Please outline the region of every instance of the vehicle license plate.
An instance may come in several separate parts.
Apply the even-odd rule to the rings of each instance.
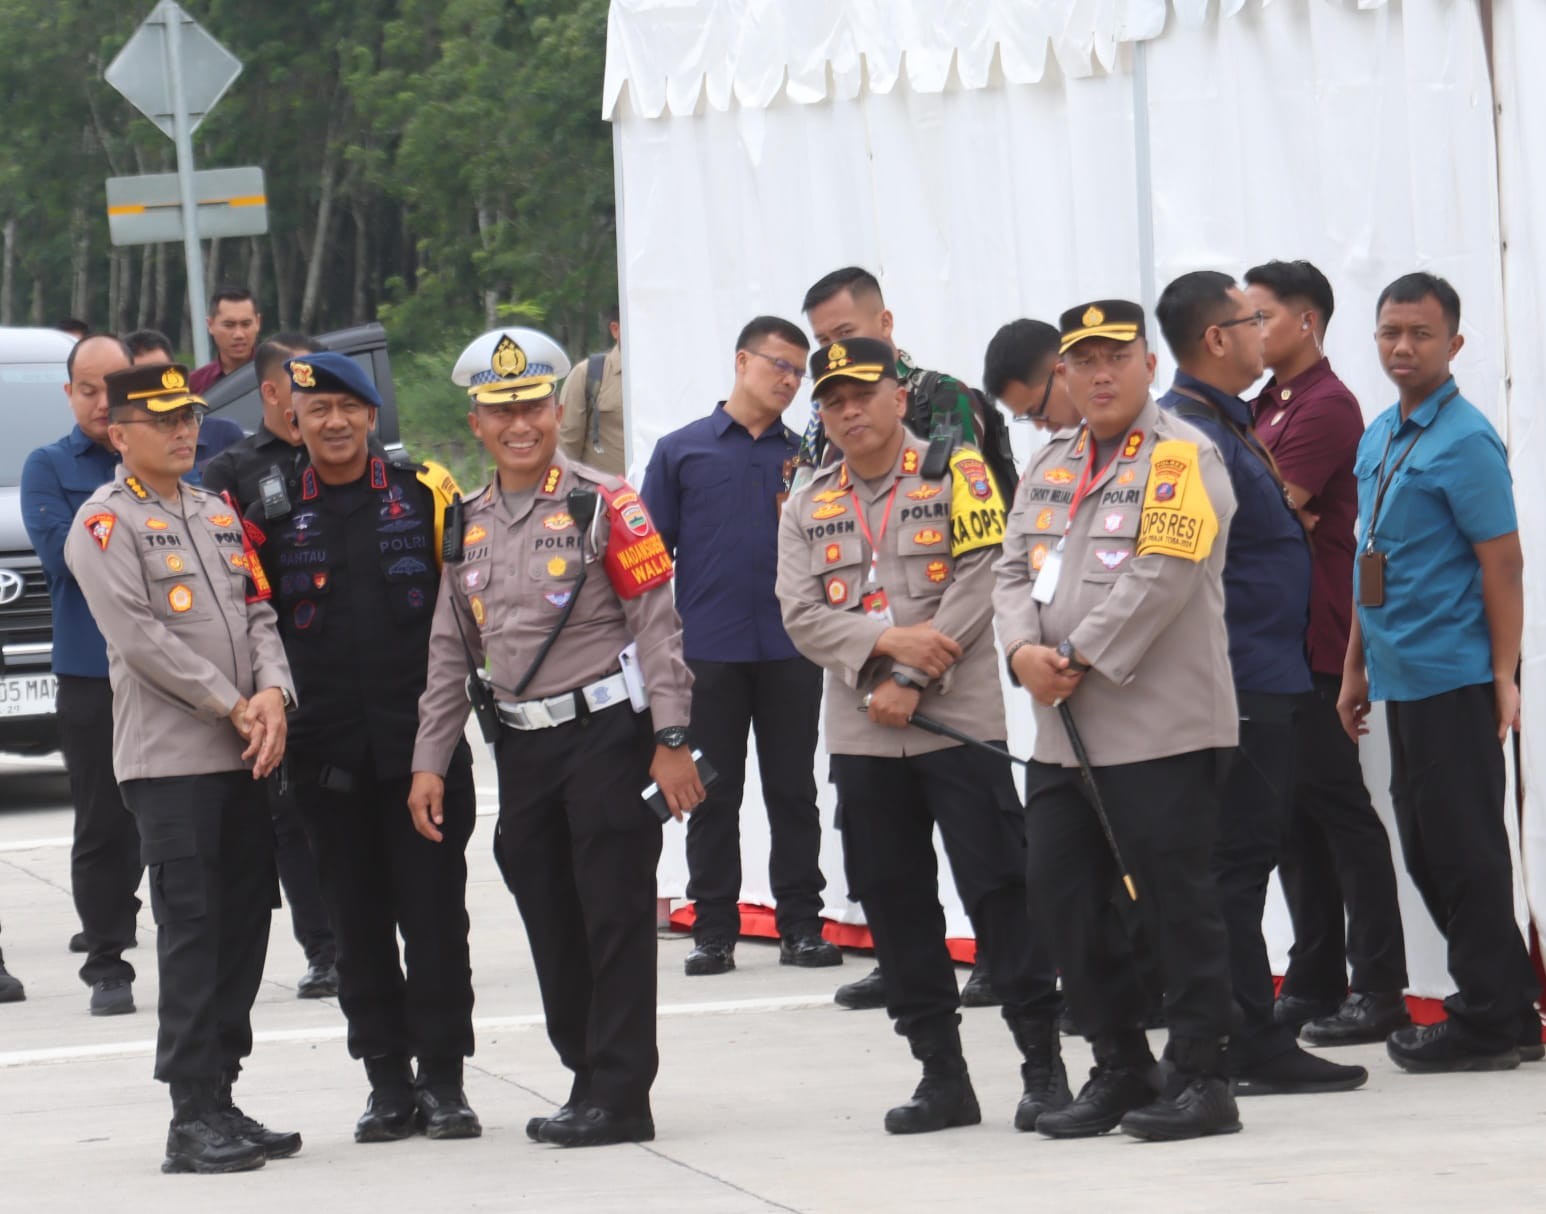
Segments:
[[[22,717],[52,714],[55,710],[57,684],[55,676],[50,673],[0,678],[0,717]]]

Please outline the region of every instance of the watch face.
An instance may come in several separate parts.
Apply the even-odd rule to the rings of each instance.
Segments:
[[[658,743],[667,747],[675,749],[685,745],[687,738],[687,730],[682,727],[671,727],[657,731],[656,738]]]

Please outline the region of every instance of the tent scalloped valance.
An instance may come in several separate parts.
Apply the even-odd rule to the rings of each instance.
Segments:
[[[1046,71],[1049,52],[1065,76],[1080,77],[1115,69],[1120,45],[1160,36],[1171,9],[1184,24],[1199,25],[1214,12],[1225,18],[1241,13],[1250,0],[931,0],[611,0],[602,114],[612,120],[622,109],[645,118],[691,115],[703,103],[716,110],[769,107],[781,98],[800,104],[855,98],[862,91],[889,93],[900,80],[919,94],[943,92],[955,79],[966,90],[987,87],[996,57],[1004,78],[1018,84],[1039,82]],[[1255,0],[1255,4],[1352,4],[1361,9],[1382,8],[1389,0]]]

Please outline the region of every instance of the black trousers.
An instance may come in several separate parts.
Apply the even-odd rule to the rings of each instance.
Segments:
[[[960,898],[986,955],[989,977],[1006,1019],[1055,1015],[1060,1006],[1050,949],[1032,923],[1025,891],[1025,833],[1010,764],[956,746],[919,755],[889,758],[833,754],[830,767],[842,807],[840,824],[849,897],[862,905],[885,982],[888,1012],[900,1034],[921,1037],[958,1018],[959,993],[953,964],[945,946],[945,916],[938,898],[938,868],[932,833],[938,825]]]
[[[1367,993],[1403,992],[1408,982],[1404,939],[1390,840],[1366,790],[1356,744],[1345,734],[1335,707],[1341,684],[1339,675],[1314,673],[1314,690],[1303,699],[1296,717],[1295,792],[1278,870],[1295,933],[1281,994],[1331,1003],[1339,1002],[1348,990],[1348,967],[1353,991]]]
[[[129,780],[121,784],[124,800],[138,823],[143,860],[150,873],[151,904],[156,924],[160,996],[155,1078],[165,1081],[205,1081],[235,1074],[252,1047],[251,1010],[261,981],[273,908],[278,905],[271,825],[262,787],[245,771],[214,774]]]
[[[442,843],[418,835],[406,806],[411,777],[380,779],[356,772],[351,791],[328,791],[302,773],[296,792],[300,810],[315,847],[322,894],[336,929],[340,1002],[348,1022],[348,1050],[357,1059],[404,1054],[434,1063],[473,1055],[473,1004],[466,905],[466,848],[476,820],[476,797],[469,749],[464,742],[456,751],[446,776]]]
[[[550,1038],[563,1064],[575,1074],[570,1100],[584,1100],[628,1117],[649,1113],[649,1091],[657,1072],[655,883],[662,828],[641,798],[655,746],[650,716],[621,705],[564,725],[537,731],[502,730],[497,747],[500,801],[494,856],[521,912],[532,952]]]
[[[742,878],[739,820],[744,788],[748,730],[755,733],[759,769],[770,834],[769,873],[778,930],[783,938],[819,933],[824,879],[819,866],[821,832],[814,767],[822,689],[822,670],[805,658],[733,663],[690,661],[694,677],[690,735],[718,775],[705,800],[687,819],[688,897],[695,902],[694,939],[734,939],[740,931],[738,904]]]
[[[1147,1059],[1140,1028],[1151,1006],[1133,955],[1133,935],[1147,940],[1164,975],[1164,1010],[1172,1041],[1218,1042],[1227,1032],[1230,1015],[1229,945],[1211,868],[1218,827],[1219,770],[1228,752],[1209,750],[1096,769],[1095,773],[1111,826],[1137,890],[1136,904],[1128,899],[1078,769],[1031,762],[1027,775],[1028,884],[1047,928],[1072,1016],[1106,1061],[1119,1062],[1105,1047],[1114,1042],[1136,1042]],[[1137,925],[1123,923],[1125,916],[1137,916]]]
[[[1465,687],[1422,700],[1388,703],[1387,716],[1392,766],[1391,792],[1406,868],[1447,945],[1448,969],[1459,990],[1444,1001],[1450,1017],[1481,1045],[1513,1044],[1522,1017],[1539,988],[1514,916],[1512,862],[1504,821],[1506,785],[1503,753],[1494,728],[1495,692],[1490,683]]]
[[[334,934],[319,881],[318,864],[297,799],[297,783],[293,771],[289,788],[281,795],[277,777],[269,777],[266,787],[275,840],[274,849],[278,873],[290,914],[294,936],[302,948],[309,964],[331,965],[336,957]]]
[[[1295,760],[1294,713],[1299,696],[1238,692],[1240,740],[1222,789],[1217,842],[1212,861],[1219,906],[1227,932],[1234,1008],[1230,1026],[1229,1057],[1231,1069],[1242,1073],[1295,1048],[1295,1032],[1273,1020],[1275,989],[1262,926],[1269,879],[1278,861],[1290,811]]]
[[[142,905],[136,894],[143,874],[139,836],[133,816],[127,811],[112,766],[112,692],[108,678],[58,676],[57,714],[61,748],[65,759],[74,811],[74,828],[71,855],[71,883],[73,899],[88,945],[87,957],[78,974],[85,984],[119,978],[133,980],[136,972],[121,954],[136,932],[136,917]]]

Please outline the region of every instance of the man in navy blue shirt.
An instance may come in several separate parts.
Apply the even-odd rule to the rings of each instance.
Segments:
[[[137,828],[120,795],[112,763],[112,701],[105,642],[64,559],[64,545],[79,508],[92,493],[114,477],[119,458],[108,440],[108,401],[104,377],[130,365],[131,353],[116,336],[101,335],[82,339],[68,355],[66,394],[76,423],[66,437],[30,453],[23,467],[20,492],[24,523],[46,574],[53,609],[53,669],[58,680],[57,717],[75,812],[71,864],[72,893],[83,930],[71,947],[88,954],[79,976],[92,990],[90,1009],[93,1016],[133,1012],[132,982],[136,974],[121,952],[133,942],[140,903],[136,894],[143,872]]]
[[[1266,894],[1288,824],[1294,771],[1294,711],[1312,685],[1306,652],[1311,575],[1310,547],[1271,455],[1253,433],[1250,407],[1238,397],[1260,377],[1264,368],[1263,314],[1253,308],[1228,274],[1199,270],[1182,276],[1165,288],[1155,311],[1179,369],[1170,391],[1158,402],[1199,428],[1216,446],[1229,472],[1238,507],[1229,530],[1224,573],[1225,619],[1240,719],[1238,745],[1220,801],[1220,821],[1213,868],[1228,935],[1230,970],[1236,1013],[1232,1020],[1227,1061],[1239,1095],[1345,1091],[1367,1081],[1365,1068],[1335,1064],[1303,1051],[1291,1028],[1274,1022],[1274,981],[1261,928]]]
[[[662,438],[655,447],[641,490],[645,504],[676,561],[677,607],[682,619],[685,655],[694,675],[690,732],[719,776],[687,823],[688,894],[695,902],[694,948],[684,963],[687,975],[719,974],[733,969],[741,875],[739,828],[748,732],[754,732],[771,839],[770,873],[783,965],[838,966],[842,954],[821,936],[823,876],[819,866],[821,835],[813,767],[822,689],[822,670],[799,654],[785,632],[775,591],[778,524],[786,482],[801,439],[781,421],[803,380],[808,339],[788,320],[761,315],[746,325],[736,341],[734,388],[712,413]]]
[[[1402,1069],[1418,1072],[1505,1070],[1543,1057],[1536,979],[1514,916],[1512,854],[1505,823],[1506,781],[1502,745],[1518,722],[1520,695],[1516,682],[1523,622],[1522,555],[1506,449],[1487,419],[1460,394],[1449,365],[1462,346],[1459,297],[1448,281],[1418,272],[1392,282],[1377,299],[1376,344],[1384,368],[1400,397],[1368,427],[1357,452],[1358,514],[1352,625],[1338,706],[1345,731],[1355,740],[1366,732],[1371,701],[1387,700],[1392,799],[1406,867],[1447,946],[1447,963],[1458,991],[1444,1000],[1448,1017],[1438,1024],[1398,1029],[1387,1040],[1387,1052]]]

